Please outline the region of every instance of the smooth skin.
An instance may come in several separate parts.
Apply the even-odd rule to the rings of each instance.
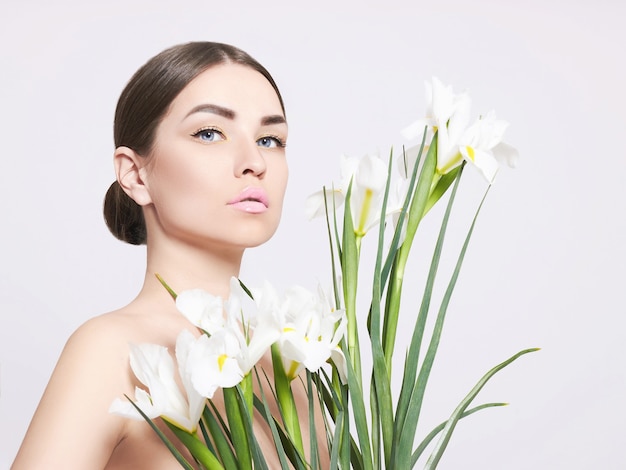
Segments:
[[[122,188],[143,208],[148,229],[147,266],[143,287],[137,297],[126,307],[88,320],[69,338],[34,416],[12,468],[16,470],[128,469],[141,470],[179,469],[179,465],[145,422],[108,414],[108,408],[115,398],[134,395],[134,386],[140,386],[129,367],[129,343],[157,343],[173,351],[177,335],[183,329],[197,331],[175,308],[174,302],[154,276],[158,272],[175,291],[199,287],[227,298],[229,277],[238,275],[244,250],[267,241],[278,227],[288,174],[285,152],[287,125],[276,93],[264,77],[250,68],[235,64],[221,64],[208,69],[193,80],[173,101],[167,114],[158,126],[155,144],[149,156],[140,156],[128,147],[117,147],[114,157],[115,171]],[[231,202],[249,187],[267,194],[267,209],[251,212]],[[265,449],[272,449],[271,436],[258,422],[256,436]],[[306,395],[297,398],[303,410],[307,409]]]

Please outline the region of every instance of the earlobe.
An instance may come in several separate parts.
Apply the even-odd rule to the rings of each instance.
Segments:
[[[144,178],[145,172],[143,165],[143,157],[139,156],[136,152],[128,147],[120,146],[115,150],[114,157],[114,164],[117,180],[124,192],[140,206],[148,205],[152,202],[150,194]]]

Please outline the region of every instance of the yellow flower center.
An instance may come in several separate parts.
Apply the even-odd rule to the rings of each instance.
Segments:
[[[222,372],[224,365],[228,357],[226,354],[221,354],[223,355],[219,355],[217,360],[218,362],[218,367],[220,372]]]
[[[467,153],[472,162],[475,162],[475,152],[473,148],[474,147],[466,146]]]
[[[299,363],[295,361],[291,361],[289,369],[286,372],[287,377],[291,380],[292,380],[297,376],[296,373],[299,366]]]
[[[359,218],[359,222],[357,230],[355,232],[357,236],[365,236],[365,225],[371,206],[373,196],[373,192],[370,188],[366,188],[365,195]]]

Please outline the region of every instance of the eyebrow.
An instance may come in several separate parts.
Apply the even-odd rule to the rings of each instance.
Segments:
[[[185,117],[185,118],[195,113],[202,112],[210,113],[218,115],[231,120],[235,119],[236,113],[232,110],[227,108],[212,104],[201,104],[194,107]]]
[[[185,118],[195,113],[202,112],[210,113],[218,115],[230,120],[234,120],[236,117],[236,112],[228,108],[213,104],[201,104],[194,107],[185,117]],[[283,115],[268,115],[261,118],[261,125],[283,124],[287,122]]]
[[[281,115],[269,115],[271,116],[266,116],[261,119],[261,124],[264,125],[280,124],[284,124],[286,123],[286,119]]]

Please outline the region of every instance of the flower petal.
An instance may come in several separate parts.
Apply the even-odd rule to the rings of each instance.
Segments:
[[[202,289],[191,289],[179,293],[176,299],[176,307],[192,324],[211,334],[224,326],[223,302],[222,298],[214,295]]]
[[[517,149],[508,144],[504,142],[500,142],[495,146],[493,148],[493,153],[495,157],[498,161],[506,162],[509,167],[515,168],[519,159],[519,153]]]

